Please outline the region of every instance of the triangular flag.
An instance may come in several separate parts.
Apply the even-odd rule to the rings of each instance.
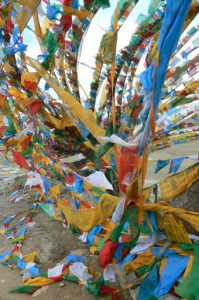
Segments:
[[[171,174],[175,174],[179,169],[182,163],[186,158],[187,157],[183,157],[181,158],[176,158],[171,161],[171,163],[169,173]]]
[[[40,109],[43,105],[43,102],[40,100],[36,100],[38,101],[31,102],[30,107],[30,114],[33,115],[40,110]]]
[[[156,166],[155,170],[155,174],[159,172],[159,171],[170,163],[170,160],[158,160]]]
[[[13,158],[15,163],[16,163],[21,167],[26,168],[24,169],[30,170],[30,169],[27,163],[25,158],[21,155],[21,153],[14,151],[12,151]]]
[[[192,268],[185,278],[181,281],[175,290],[175,291],[180,297],[185,298],[190,300],[193,299],[198,300],[199,298],[199,286],[198,282],[199,262],[199,246],[198,244],[194,244],[194,258],[192,266]]]

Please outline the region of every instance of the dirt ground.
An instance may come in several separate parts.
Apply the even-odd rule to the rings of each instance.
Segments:
[[[33,218],[35,225],[28,229],[24,244],[22,248],[22,253],[26,254],[36,250],[38,254],[38,266],[41,267],[41,271],[46,272],[48,268],[52,268],[56,266],[56,264],[64,260],[69,253],[79,254],[87,258],[89,264],[96,265],[97,257],[91,256],[89,255],[89,251],[78,238],[78,237],[62,226],[61,222],[52,220],[48,215],[41,211],[38,215]],[[29,299],[33,297],[37,300],[71,299],[80,300],[90,300],[95,299],[93,296],[89,295],[87,291],[83,288],[74,283],[64,282],[64,286],[59,283],[44,287],[39,290],[32,296],[20,294],[13,294],[9,293],[10,289],[22,283],[22,280],[19,269],[10,269],[5,266],[0,265],[0,300],[18,300]],[[0,181],[0,223],[6,218],[22,210],[31,208],[32,204],[31,195],[28,195],[19,190],[19,195],[27,197],[17,203],[10,202],[12,192],[13,192],[14,179],[10,179],[9,181]],[[7,240],[5,235],[0,235],[0,255],[12,249],[13,245]],[[15,225],[22,216],[19,217],[10,224]]]

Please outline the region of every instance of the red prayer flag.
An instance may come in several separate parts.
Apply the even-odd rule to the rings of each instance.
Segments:
[[[118,163],[119,174],[118,175],[120,190],[124,193],[126,193],[126,188],[127,186],[130,182],[135,174],[134,175],[135,170],[135,166],[136,158],[138,155],[138,149],[135,149],[123,147],[119,156]]]
[[[99,263],[102,268],[104,268],[109,264],[111,263],[113,256],[117,248],[118,244],[118,242],[114,243],[110,241],[108,241],[103,247],[100,252],[98,257]]]
[[[30,104],[30,114],[33,115],[37,112],[39,111],[43,104],[44,103],[40,100],[36,101],[35,101]]]
[[[4,126],[3,125],[0,129],[0,137],[2,137],[4,132],[8,127]]]
[[[21,167],[25,169],[30,170],[30,169],[27,163],[25,158],[21,155],[21,153],[14,151],[12,151],[12,153],[14,161],[15,162]]]
[[[33,82],[24,80],[25,86],[24,85],[25,89],[32,91],[33,92],[35,92],[36,91],[38,86],[38,82]]]

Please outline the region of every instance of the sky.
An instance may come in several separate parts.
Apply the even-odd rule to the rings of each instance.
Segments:
[[[81,54],[79,58],[78,73],[80,83],[88,95],[93,71],[92,69],[81,64],[81,62],[91,67],[95,67],[95,57],[97,53],[100,43],[103,34],[107,31],[110,26],[111,18],[115,10],[117,1],[115,0],[110,0],[110,8],[104,9],[100,9],[97,13],[93,19],[85,36],[82,45],[82,49]],[[118,32],[118,36],[117,51],[128,44],[131,36],[134,31],[136,27],[135,23],[136,19],[140,13],[147,14],[149,3],[150,5],[151,0],[140,0],[124,24]],[[29,29],[25,29],[24,36],[24,44],[30,45],[27,50],[27,55],[36,58],[41,52],[34,34]],[[28,25],[32,28],[34,28],[33,21],[31,20]],[[84,96],[83,91],[80,91],[83,98]],[[53,1],[50,2],[53,4]]]
[[[92,76],[93,71],[92,69],[95,65],[95,57],[97,53],[100,43],[103,34],[107,31],[110,26],[111,18],[113,14],[116,7],[117,1],[115,0],[110,0],[111,8],[104,9],[100,9],[94,17],[83,40],[81,52],[79,57],[78,72],[78,78],[81,85],[85,91],[87,95],[89,94],[90,84]],[[128,45],[131,36],[136,28],[136,20],[139,14],[143,14],[146,15],[150,4],[151,0],[140,0],[135,7],[123,25],[120,29],[118,33],[117,52],[123,47]],[[27,55],[36,58],[41,52],[34,34],[27,28],[24,33],[24,44],[30,45],[27,50]],[[188,28],[194,25],[198,24],[199,19],[199,15],[191,24]],[[84,90],[80,90],[81,97],[85,98]],[[28,25],[32,28],[34,28],[33,21],[31,20]],[[86,64],[87,66],[83,65],[82,63]],[[53,4],[53,1],[50,2]],[[199,31],[198,36],[199,38]]]
[[[93,70],[81,64],[82,62],[91,67],[95,67],[95,57],[97,53],[100,43],[102,36],[105,32],[110,26],[111,18],[113,14],[116,7],[116,0],[110,0],[111,7],[106,9],[100,9],[92,21],[92,23],[88,30],[83,42],[81,55],[80,56],[80,63],[78,67],[78,71],[80,83],[86,91],[89,91],[89,85],[91,81],[92,75]],[[140,13],[147,14],[148,8],[151,0],[140,0],[119,31],[118,34],[117,51],[124,47],[128,45],[131,36],[135,30],[136,26],[135,22],[137,18]]]

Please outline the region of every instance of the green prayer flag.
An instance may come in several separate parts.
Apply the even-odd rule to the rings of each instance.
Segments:
[[[79,278],[73,275],[69,274],[65,274],[63,277],[65,281],[66,280],[70,282],[79,282]]]
[[[125,248],[129,247],[134,245],[139,237],[140,229],[139,231],[138,216],[138,212],[137,208],[136,208],[132,207],[134,208],[128,208],[128,210],[126,210],[120,224],[113,230],[111,236],[112,240],[114,243],[118,241],[123,229],[124,224],[128,221],[132,238],[128,243],[125,243]]]
[[[22,157],[23,156],[30,155],[33,153],[34,144],[31,142],[29,142],[28,147],[29,148],[27,148],[21,152]]]
[[[10,290],[10,293],[32,293],[38,289],[39,287],[34,286],[30,286],[26,285],[28,286],[19,286],[15,287]]]
[[[40,203],[38,204],[42,209],[42,210],[48,214],[49,216],[53,218],[55,213],[54,214],[54,210],[52,210],[52,205]]]
[[[98,5],[103,8],[107,8],[110,7],[110,3],[109,0],[94,0],[93,6]]]
[[[199,282],[198,278],[199,270],[199,244],[194,244],[194,258],[192,268],[191,270],[185,278],[177,287],[175,290],[176,294],[180,295],[179,296],[188,300],[199,300]]]
[[[58,47],[57,36],[56,34],[52,32],[47,29],[45,34],[42,40],[48,51],[50,56],[54,56],[56,52]]]
[[[104,284],[104,280],[102,275],[99,280],[98,280],[96,284],[95,282],[94,284],[93,279],[88,279],[87,281],[87,285],[89,292],[96,296],[97,297],[101,296],[100,295],[100,289],[103,284]]]
[[[97,248],[97,252],[98,252],[102,249],[105,244],[104,242],[104,238],[102,237],[100,238],[99,239],[99,243]]]
[[[194,247],[191,243],[191,246],[190,244],[178,243],[177,244],[181,249],[185,251],[189,251],[194,249]]]
[[[99,159],[104,156],[113,145],[114,144],[109,142],[105,144],[96,154],[96,158]]]

